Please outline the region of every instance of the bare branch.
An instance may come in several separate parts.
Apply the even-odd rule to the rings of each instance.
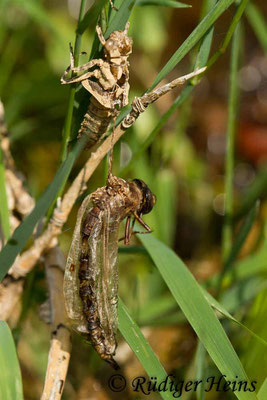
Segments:
[[[18,172],[16,171],[15,164],[10,149],[10,143],[9,134],[5,123],[3,103],[0,100],[0,144],[4,158],[7,197],[8,201],[8,207],[10,211],[10,223],[11,231],[12,233],[21,222],[17,214],[13,212],[16,211],[23,217],[29,213],[34,206],[34,201],[23,186],[22,180],[18,176]],[[14,315],[14,309],[18,304],[23,288],[24,279],[15,280],[10,276],[6,276],[2,283],[0,285],[0,320],[6,320],[12,315]]]
[[[0,320],[4,320],[5,321],[10,317],[18,303],[23,290],[23,286],[24,280],[22,279],[14,281],[11,277],[6,277],[0,284]]]
[[[132,109],[130,113],[126,116],[122,122],[122,127],[125,129],[129,128],[136,120],[140,115],[140,114],[144,112],[149,105],[153,103],[161,97],[175,88],[183,84],[187,81],[198,75],[202,74],[206,70],[206,66],[202,68],[197,70],[176,79],[167,84],[163,85],[149,93],[147,93],[141,97],[135,97],[132,103]]]
[[[15,210],[19,212],[23,217],[27,215],[31,212],[33,208],[35,203],[33,198],[32,198],[23,186],[23,182],[22,181],[11,169],[7,169],[6,172],[6,181],[12,190],[15,201]]]
[[[0,138],[1,146],[4,156],[5,163],[6,167],[10,169],[14,169],[15,167],[14,161],[10,151],[10,142],[7,127],[5,122],[4,107],[4,106],[1,100],[0,101]]]
[[[60,400],[62,395],[70,358],[71,346],[71,338],[69,330],[67,327],[67,318],[65,312],[63,293],[63,272],[65,264],[65,260],[63,254],[58,247],[55,247],[46,254],[45,261],[45,267],[49,289],[51,310],[51,317],[52,323],[51,327],[52,335],[48,360],[45,382],[41,400]]]
[[[5,123],[4,114],[4,107],[2,102],[0,100],[0,129],[1,147],[4,157],[5,171],[7,188],[8,193],[8,201],[15,204],[11,206],[11,210],[15,210],[19,212],[23,217],[27,215],[33,209],[34,205],[34,200],[23,186],[23,182],[15,168],[15,163],[10,150],[10,141],[8,131]]]

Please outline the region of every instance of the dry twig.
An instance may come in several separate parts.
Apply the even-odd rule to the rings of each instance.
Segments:
[[[6,277],[0,284],[0,319],[5,321],[10,317],[18,303],[23,290],[23,285],[24,281],[23,279],[15,280],[10,277]]]
[[[11,210],[15,210],[24,217],[33,209],[34,205],[34,200],[23,186],[23,182],[21,178],[16,170],[15,165],[10,149],[10,140],[4,117],[4,107],[2,102],[0,100],[0,126],[1,148],[4,156],[4,160],[6,177],[7,191],[9,194],[9,203],[11,195],[10,190],[12,193],[12,204],[14,204]]]
[[[0,137],[1,139],[0,144],[4,159],[6,183],[6,187],[8,202],[8,207],[10,211],[10,223],[11,231],[12,233],[21,222],[17,215],[18,212],[23,217],[27,215],[34,206],[34,201],[23,186],[23,181],[17,176],[19,175],[15,168],[15,164],[10,149],[10,140],[4,117],[4,107],[2,102],[0,100]],[[14,310],[17,305],[23,290],[23,279],[14,280],[14,278],[7,275],[4,280],[0,284],[0,320],[7,320]]]
[[[62,395],[65,381],[67,373],[71,349],[71,339],[69,330],[67,327],[67,318],[65,312],[63,293],[63,273],[65,265],[65,259],[62,253],[58,247],[55,247],[48,252],[45,257],[45,265],[46,273],[49,289],[51,313],[51,327],[52,335],[45,381],[43,392],[40,400],[60,400]]]

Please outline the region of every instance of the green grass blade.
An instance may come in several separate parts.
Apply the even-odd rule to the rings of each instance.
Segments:
[[[205,66],[207,63],[211,47],[213,36],[214,28],[212,27],[207,31],[202,40],[200,46],[197,56],[196,61],[194,66],[194,70],[199,69]],[[205,16],[211,8],[215,6],[216,2],[216,0],[204,0],[203,3],[201,13],[202,16]],[[196,77],[192,79],[192,84],[197,84],[201,78],[202,77]]]
[[[262,242],[258,250],[254,253],[250,255],[243,259],[236,261],[235,264],[234,275],[237,282],[242,279],[250,278],[250,277],[267,271],[267,223],[264,230]],[[206,283],[209,287],[214,288],[218,279],[218,275],[214,275],[211,279],[209,279]],[[232,270],[230,273],[226,275],[225,279],[232,277]]]
[[[67,108],[67,112],[64,124],[62,135],[61,161],[63,162],[67,157],[68,145],[70,140],[72,121],[75,95],[77,84],[73,84],[75,85],[70,85],[69,92],[69,96]],[[79,33],[77,29],[75,40],[74,51],[74,66],[78,65],[80,50],[81,52],[81,45],[82,33]],[[82,21],[85,12],[86,0],[81,0],[79,14],[78,23],[78,27],[81,20]]]
[[[230,77],[229,99],[228,106],[228,122],[226,142],[225,178],[225,215],[223,229],[222,247],[223,259],[225,263],[229,255],[232,245],[232,226],[233,204],[233,185],[234,163],[234,155],[235,137],[237,114],[238,86],[238,66],[240,47],[240,26],[238,25],[234,34],[233,39],[231,56]]]
[[[171,0],[137,0],[136,2],[136,6],[152,6],[150,5],[167,7],[178,8],[189,8],[193,6],[187,4]]]
[[[202,290],[205,297],[209,303],[213,308],[219,312],[228,319],[237,324],[248,332],[255,338],[264,346],[267,347],[267,345],[266,341],[251,330],[239,321],[232,316],[223,306],[206,291]]]
[[[135,5],[135,0],[123,0],[120,7],[119,7],[118,11],[113,11],[113,18],[111,18],[110,22],[104,36],[105,36],[106,39],[113,31],[119,30],[123,30],[126,24]],[[115,2],[115,6],[117,7],[117,5]]]
[[[241,308],[245,306],[254,299],[256,298],[259,293],[267,287],[267,282],[262,280],[262,278],[257,276],[251,276],[251,277],[237,281],[233,286],[223,292],[219,299],[220,303],[229,313],[233,313],[237,311]]]
[[[253,208],[252,208],[247,216],[244,221],[239,230],[228,257],[225,264],[225,269],[227,272],[227,270],[231,265],[236,258],[240,251],[249,233],[256,218],[258,214],[259,208],[259,202],[257,202]]]
[[[267,378],[266,378],[263,383],[259,390],[257,395],[258,399],[259,400],[266,400],[267,396]]]
[[[239,207],[239,210],[235,213],[233,217],[234,219],[238,219],[246,215],[256,201],[260,198],[264,199],[267,198],[267,170],[266,166],[263,166],[258,172],[256,177],[255,178],[255,179],[247,191],[245,192],[243,201]]]
[[[158,297],[154,297],[142,307],[140,309],[138,313],[138,322],[142,324],[143,325],[149,325],[152,321],[162,317],[163,316],[165,316],[173,310],[177,311],[176,303],[173,298],[170,294],[166,295],[162,295]]]
[[[261,13],[257,6],[254,3],[250,2],[248,6],[246,11],[246,15],[258,39],[262,46],[264,51],[267,52],[267,26],[266,22],[263,17],[263,13]]]
[[[196,393],[197,400],[204,400],[205,398],[205,387],[204,382],[208,379],[204,376],[205,372],[206,351],[205,347],[203,345],[199,340],[198,344],[195,358],[196,380],[201,382],[201,384],[197,386],[197,390]]]
[[[118,307],[118,326],[120,331],[147,373],[149,377],[156,377],[158,382],[162,381],[166,378],[167,374],[160,362],[147,341],[143,335],[140,329],[131,317],[126,307],[120,298],[119,300]],[[161,398],[168,400],[173,399],[173,394],[169,391],[164,392],[160,392]]]
[[[3,155],[1,147],[0,149],[0,223],[5,240],[6,240],[10,237],[10,231],[9,214],[7,196],[6,192],[5,177],[5,168],[3,160]]]
[[[167,63],[159,73],[156,78],[149,90],[151,91],[158,84],[183,58],[197,43],[203,36],[212,26],[215,22],[220,16],[235,0],[220,0],[203,19],[188,37],[178,49]]]
[[[242,0],[237,8],[236,12],[233,17],[229,27],[222,43],[218,50],[215,53],[208,62],[207,64],[207,68],[210,68],[218,59],[224,53],[230,42],[237,26],[247,6],[249,0]]]
[[[0,382],[0,398],[4,400],[23,400],[23,395],[21,375],[18,359],[13,339],[12,334],[8,326],[5,321],[0,321],[0,363],[1,367]]]
[[[226,375],[226,379],[231,381],[236,379],[236,375],[242,380],[249,381],[241,363],[220,323],[209,304],[205,298],[197,282],[184,264],[173,251],[151,235],[137,235],[148,251],[150,255],[175,299],[206,349],[221,373]],[[251,399],[256,400],[256,395],[252,392],[233,392],[240,400]]]
[[[94,3],[80,20],[79,22],[78,20],[78,25],[76,31],[77,34],[82,35],[87,28],[91,28],[95,26],[97,21],[97,19],[101,11],[101,10],[106,2],[106,0],[98,0],[100,1],[95,1]]]
[[[257,216],[259,208],[259,203],[258,201],[250,211],[249,213],[242,224],[237,234],[233,244],[226,260],[224,264],[224,267],[220,274],[220,276],[218,280],[218,288],[220,288],[222,283],[222,281],[225,275],[231,268],[234,261],[240,252],[245,241],[250,231]]]
[[[74,163],[81,151],[87,141],[87,137],[82,137],[75,146],[59,169],[55,177],[42,196],[41,196],[32,212],[28,215],[15,231],[11,238],[8,241],[0,253],[0,279],[1,281],[13,263],[16,257],[23,249],[31,235],[38,221],[44,216],[57,195],[60,187],[65,184]]]
[[[249,276],[253,275],[257,273],[266,272],[267,270],[267,244],[265,241],[265,244],[257,253],[247,257],[243,260],[238,261],[235,265],[235,278],[238,279],[245,278]]]

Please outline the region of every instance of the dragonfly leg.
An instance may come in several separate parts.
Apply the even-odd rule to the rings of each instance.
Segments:
[[[130,226],[131,217],[129,216],[128,216],[126,221],[125,230],[125,235],[118,240],[121,241],[123,240],[125,245],[129,245],[130,239],[133,233],[136,233],[134,232],[133,231],[134,224],[135,222],[135,217],[132,221],[132,225]]]
[[[150,233],[152,232],[151,228],[147,225],[137,213],[134,213],[134,216],[135,218],[140,224],[142,226],[145,228],[147,232],[133,232],[136,233]]]
[[[130,224],[131,221],[130,216],[128,216],[126,222],[125,229],[124,244],[127,245],[129,244],[130,240],[131,233]]]
[[[130,223],[131,219],[129,215],[127,218],[125,228],[125,235],[119,239],[119,242],[123,240],[125,245],[129,245],[131,236],[134,234],[145,234],[152,233],[153,231],[142,219],[141,217],[136,214],[134,214],[134,219],[132,220],[132,224],[130,227]],[[134,226],[136,219],[146,230],[145,232],[137,231],[133,231]]]
[[[103,45],[101,46],[105,46],[106,42],[106,41],[103,35],[101,27],[98,25],[96,26],[96,30],[100,43]]]

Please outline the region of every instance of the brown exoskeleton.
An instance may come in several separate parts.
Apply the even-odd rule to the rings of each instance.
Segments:
[[[61,78],[61,84],[68,84],[81,82],[84,88],[92,95],[88,109],[80,128],[78,135],[87,134],[89,138],[88,148],[92,147],[107,131],[112,120],[114,120],[118,113],[118,109],[128,104],[129,82],[129,65],[128,58],[132,51],[132,39],[128,37],[129,21],[123,31],[116,31],[112,32],[106,41],[99,25],[96,29],[99,39],[104,48],[104,59],[94,59],[79,67],[74,67],[74,60],[72,48],[70,52],[71,64],[66,70]],[[88,71],[81,75],[67,79],[66,76],[70,71],[74,73],[78,73],[82,71]]]

